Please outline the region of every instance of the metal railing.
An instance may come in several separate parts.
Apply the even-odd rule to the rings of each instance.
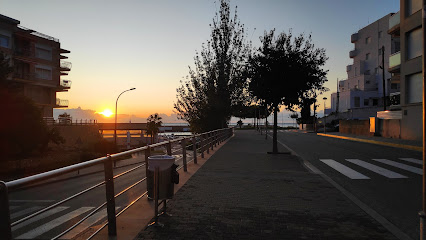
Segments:
[[[62,86],[64,88],[71,88],[72,81],[70,80],[61,79],[60,82],[60,86]]]
[[[400,65],[401,63],[401,54],[400,52],[396,52],[389,56],[389,68],[392,68]]]
[[[69,69],[70,71],[72,67],[72,63],[70,62],[64,61],[60,61],[60,68],[65,69]]]
[[[69,102],[68,100],[64,100],[62,99],[56,98],[56,106],[63,107],[68,107],[69,103]]]
[[[41,214],[103,185],[105,185],[106,191],[106,201],[85,216],[72,226],[51,239],[57,239],[69,232],[85,220],[92,216],[105,206],[107,207],[107,221],[89,237],[89,239],[93,237],[108,225],[108,235],[113,236],[117,236],[116,222],[116,218],[141,198],[147,194],[147,190],[116,214],[115,201],[116,198],[148,179],[145,176],[126,188],[118,194],[114,194],[114,180],[138,169],[145,166],[145,174],[148,170],[148,158],[154,148],[165,147],[167,155],[178,154],[183,155],[175,161],[183,160],[183,166],[178,167],[178,170],[182,168],[187,172],[187,164],[192,161],[196,164],[198,157],[204,158],[204,152],[208,153],[212,150],[220,143],[224,141],[233,135],[233,128],[225,128],[181,138],[154,144],[110,155],[43,173],[7,182],[0,181],[0,231],[3,239],[12,239],[12,227],[31,219]],[[57,202],[47,207],[18,220],[11,223],[9,203],[9,192],[20,188],[27,187],[36,183],[69,173],[94,166],[103,163],[105,180]],[[113,168],[114,162],[123,158],[131,156],[140,153],[144,153],[145,157],[144,163],[130,169],[115,176],[113,174]],[[188,160],[188,155],[187,150],[192,150],[192,159]],[[173,150],[171,145],[176,142],[180,147]]]

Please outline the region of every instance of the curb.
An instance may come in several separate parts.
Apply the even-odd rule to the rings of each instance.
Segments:
[[[329,134],[317,133],[317,135],[322,136],[342,139],[354,141],[367,143],[379,145],[392,147],[399,148],[416,151],[422,152],[423,151],[423,147],[418,146],[414,146],[410,145],[400,144],[385,142],[373,140],[364,139],[349,137],[334,135]]]

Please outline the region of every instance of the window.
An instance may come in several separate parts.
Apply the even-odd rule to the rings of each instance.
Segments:
[[[370,70],[366,70],[364,73],[364,75],[370,75]]]
[[[36,57],[39,58],[43,59],[50,60],[52,59],[52,55],[51,50],[46,49],[38,47],[36,47]]]
[[[2,47],[9,48],[9,37],[4,35],[1,35],[0,33],[0,46]]]
[[[406,15],[409,16],[418,11],[421,10],[422,6],[422,0],[407,0],[405,1],[406,5]]]
[[[375,69],[375,74],[378,75],[379,73],[379,71],[377,67]]]
[[[369,99],[364,99],[364,106],[369,106]]]
[[[354,106],[356,107],[360,107],[360,97],[354,97]]]
[[[398,87],[397,83],[392,83],[391,85],[391,89],[396,90]]]
[[[411,59],[422,55],[422,30],[423,29],[419,28],[407,33],[407,42],[406,40],[407,48],[407,59]]]
[[[370,53],[367,53],[365,59],[366,60],[368,60],[370,57]]]
[[[43,68],[38,67],[37,66],[35,70],[36,74],[36,77],[40,79],[51,80],[52,78],[52,74],[51,70]]]
[[[416,73],[418,74],[407,75],[406,78],[406,87],[407,99],[407,103],[415,103],[422,102],[422,81],[422,73]]]
[[[368,37],[365,39],[365,43],[368,44],[371,42],[371,37]]]
[[[367,79],[365,83],[367,84],[370,84],[370,81],[368,80]]]
[[[378,38],[382,38],[382,31],[379,31],[378,34]]]
[[[378,99],[373,99],[373,106],[377,106],[378,104]]]

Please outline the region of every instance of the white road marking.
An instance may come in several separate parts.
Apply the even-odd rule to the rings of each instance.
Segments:
[[[418,165],[423,165],[423,161],[421,160],[416,159],[412,158],[398,158],[401,160],[413,163],[420,164]]]
[[[370,179],[370,178],[348,167],[334,160],[330,159],[320,159],[320,161],[321,161],[334,169],[338,171],[342,174],[352,179]]]
[[[420,168],[413,167],[408,165],[392,161],[385,159],[372,159],[372,160],[380,162],[384,164],[386,164],[392,166],[408,171],[421,175],[423,175],[423,170]]]
[[[32,230],[21,235],[16,238],[18,239],[32,239],[36,238],[41,235],[64,223],[88,211],[94,208],[95,207],[82,207],[62,216],[55,219],[36,228],[32,229]]]
[[[42,206],[37,206],[33,207],[27,208],[17,212],[13,213],[12,212],[10,216],[12,219],[15,218],[20,217],[29,213],[34,212],[43,208]]]
[[[362,167],[388,178],[408,178],[405,176],[400,174],[386,169],[369,163],[358,159],[345,159],[345,160]]]
[[[107,209],[104,209],[99,212],[98,212],[91,216],[81,223],[76,227],[69,232],[67,233],[63,236],[58,239],[71,239],[75,237],[78,234],[82,232],[86,229],[90,227],[102,219],[107,217]],[[121,207],[116,207],[116,211],[117,210]]]
[[[12,231],[14,231],[27,225],[40,220],[44,218],[54,214],[62,211],[69,208],[70,207],[57,207],[42,213],[41,214],[27,220],[12,227]]]

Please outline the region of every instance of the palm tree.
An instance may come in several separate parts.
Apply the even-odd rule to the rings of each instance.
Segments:
[[[151,143],[154,143],[154,136],[158,133],[159,129],[160,126],[161,128],[162,121],[162,117],[160,117],[158,113],[156,113],[147,118],[147,131],[151,136]]]

